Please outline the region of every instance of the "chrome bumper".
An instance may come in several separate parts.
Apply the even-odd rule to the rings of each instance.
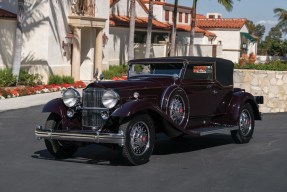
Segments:
[[[90,133],[76,132],[78,133],[72,132],[56,131],[43,129],[42,126],[36,126],[35,133],[36,137],[39,139],[54,139],[59,140],[76,141],[83,142],[96,143],[100,143],[117,144],[123,146],[125,141],[125,137],[123,133],[117,133],[119,134],[113,133],[99,133],[101,132]]]

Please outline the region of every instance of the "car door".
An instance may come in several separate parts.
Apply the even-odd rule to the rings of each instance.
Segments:
[[[206,63],[204,62],[200,63],[191,63],[187,64],[187,65],[183,81],[182,82],[182,86],[188,96],[190,105],[190,118],[194,119],[195,118],[200,118],[211,117],[216,115],[217,109],[219,102],[217,98],[219,91],[217,84],[216,84],[214,75],[215,73],[214,67],[214,63]]]

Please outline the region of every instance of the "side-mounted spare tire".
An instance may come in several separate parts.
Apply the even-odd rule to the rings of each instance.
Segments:
[[[189,114],[189,102],[187,97],[184,91],[182,90],[175,90],[171,95],[169,99],[168,104],[166,111],[167,115],[172,119],[172,121],[180,127],[184,129],[186,126],[188,122]]]

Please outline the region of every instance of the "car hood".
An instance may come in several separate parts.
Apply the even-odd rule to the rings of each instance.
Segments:
[[[124,81],[104,81],[92,83],[87,87],[90,88],[96,88],[113,89],[121,91],[121,90],[134,89],[132,90],[143,89],[147,89],[166,86],[173,84],[174,80],[171,78],[142,78],[140,79],[131,79]]]

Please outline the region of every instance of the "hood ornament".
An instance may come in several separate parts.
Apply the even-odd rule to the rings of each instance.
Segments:
[[[94,75],[94,78],[96,82],[97,83],[103,80],[104,78],[104,74],[101,74],[99,78],[98,79],[98,75],[99,73],[97,68]]]

